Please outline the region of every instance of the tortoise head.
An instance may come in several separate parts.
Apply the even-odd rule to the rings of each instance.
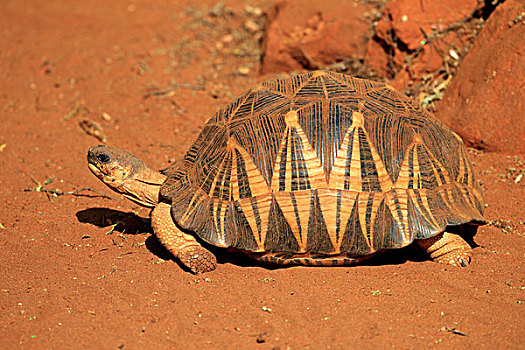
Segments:
[[[131,153],[127,151],[107,146],[100,145],[95,147],[90,148],[87,154],[88,166],[92,173],[113,190],[123,195],[127,198],[135,202],[144,206],[151,207],[155,206],[159,200],[159,191],[166,177],[160,173],[152,170],[140,159]]]

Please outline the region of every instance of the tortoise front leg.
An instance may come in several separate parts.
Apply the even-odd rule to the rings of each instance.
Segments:
[[[214,270],[216,267],[216,259],[214,255],[199,244],[196,240],[194,236],[183,232],[174,224],[171,214],[171,206],[166,203],[159,203],[153,210],[151,214],[152,225],[155,233],[160,242],[176,257],[195,274],[198,274]]]
[[[471,259],[472,249],[469,244],[458,235],[450,233],[445,231],[431,238],[417,241],[420,246],[430,255],[431,259],[440,263],[444,263],[457,266],[465,267],[469,265]]]

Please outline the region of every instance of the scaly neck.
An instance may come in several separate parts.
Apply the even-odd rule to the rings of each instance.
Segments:
[[[125,197],[141,205],[148,207],[154,207],[159,203],[160,189],[166,178],[166,176],[145,166],[140,173],[134,176],[133,180],[125,182],[122,187],[122,192]]]

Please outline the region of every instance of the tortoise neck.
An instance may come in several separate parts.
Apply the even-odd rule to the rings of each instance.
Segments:
[[[166,176],[158,172],[153,170],[146,166],[131,179],[125,182],[122,187],[122,192],[125,197],[141,205],[148,207],[154,207],[160,202],[160,190],[162,185],[166,179]]]

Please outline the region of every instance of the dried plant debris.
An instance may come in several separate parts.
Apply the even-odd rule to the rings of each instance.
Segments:
[[[513,159],[513,164],[510,166],[506,166],[506,171],[505,178],[511,180],[516,184],[525,185],[525,180],[523,180],[523,178],[525,174],[525,160],[522,158],[518,156],[514,156]]]
[[[342,60],[328,66],[318,67],[321,69],[338,72],[348,74],[359,78],[368,79],[379,82],[388,83],[388,78],[377,75],[374,69],[364,63],[364,61],[360,59],[350,59]]]
[[[438,330],[440,331],[449,332],[456,335],[464,336],[468,336],[468,334],[462,332],[457,330],[455,327],[449,328],[451,327],[444,326]]]
[[[215,72],[206,78],[215,81],[220,80],[224,74],[237,75],[245,75],[257,70],[253,68],[259,64],[261,57],[261,42],[264,30],[264,10],[258,7],[247,5],[241,10],[236,10],[221,2],[209,9],[205,5],[188,8],[185,13],[191,18],[183,27],[194,34],[192,42],[184,46],[184,52],[188,55],[200,53],[207,57]]]
[[[386,75],[389,79],[393,79],[407,87],[404,92],[422,105],[426,109],[435,111],[435,101],[442,99],[443,93],[449,85],[461,62],[472,46],[477,36],[484,25],[485,21],[499,4],[498,0],[490,3],[486,1],[479,4],[470,15],[454,23],[447,24],[446,26],[436,25],[426,29],[419,27],[422,39],[419,45],[415,47],[403,42],[394,28],[387,32],[376,31],[376,28],[380,28],[380,22],[387,14],[383,3],[376,5],[376,10],[367,17],[371,22],[371,27],[375,34],[372,40],[376,41],[379,46],[383,47],[389,62]]]
[[[513,20],[509,22],[509,28],[511,28],[516,25],[518,24],[525,25],[525,11],[523,11]]]
[[[79,125],[84,132],[88,135],[92,136],[99,140],[100,142],[105,143],[107,139],[107,138],[103,132],[103,128],[102,127],[99,123],[89,119],[86,118],[79,122]]]
[[[408,53],[405,59],[406,68],[409,74],[412,84],[404,91],[407,95],[420,103],[424,108],[435,112],[435,107],[434,102],[442,99],[444,92],[457,72],[460,63],[472,46],[479,32],[484,27],[484,19],[472,16],[455,23],[445,30],[440,30],[436,29],[429,33],[424,33],[424,39],[421,46],[412,52]],[[424,51],[429,51],[431,55],[437,55],[441,57],[442,65],[438,70],[422,74],[413,69],[413,62],[426,52]]]
[[[145,94],[143,98],[148,98],[153,96],[159,98],[166,97],[170,97],[175,95],[175,91],[179,89],[201,90],[205,90],[205,85],[195,85],[184,83],[186,84],[175,84],[167,88],[161,89],[154,87],[149,88]]]
[[[62,121],[66,121],[71,119],[79,115],[86,117],[87,117],[88,113],[89,113],[88,109],[82,106],[77,105],[70,111],[64,115],[61,119]]]
[[[42,182],[32,179],[36,186],[32,188],[28,188],[24,189],[24,192],[38,192],[45,193],[49,200],[53,198],[57,198],[60,196],[68,195],[86,197],[99,197],[109,199],[114,199],[104,193],[97,191],[88,187],[83,187],[79,189],[70,191],[63,191],[57,188],[51,189],[46,187],[53,182],[65,182],[62,180],[57,180],[53,178],[48,178]]]
[[[507,219],[507,220],[500,218],[499,218],[494,221],[489,221],[489,223],[488,224],[501,230],[503,233],[508,234],[520,236],[523,236],[525,232],[525,221],[521,221],[517,224],[513,224],[511,219]]]

